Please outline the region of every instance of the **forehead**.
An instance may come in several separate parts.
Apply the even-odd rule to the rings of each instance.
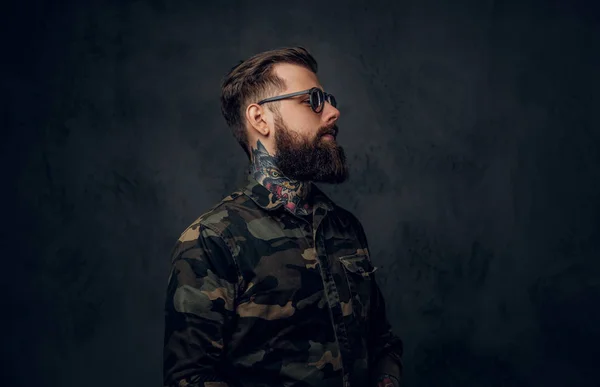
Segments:
[[[315,73],[305,67],[296,64],[281,63],[274,65],[273,70],[276,75],[284,80],[286,84],[286,90],[283,92],[292,92],[304,90],[314,87],[318,87],[322,89],[322,87]]]

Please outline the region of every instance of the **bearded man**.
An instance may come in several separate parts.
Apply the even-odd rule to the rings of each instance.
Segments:
[[[316,186],[316,182],[338,184],[348,180],[348,170],[344,150],[337,142],[339,112],[334,96],[324,91],[317,77],[317,61],[303,47],[290,47],[260,53],[235,66],[223,80],[221,100],[223,115],[249,160],[247,184],[221,201],[201,216],[182,233],[172,252],[172,264],[167,291],[164,350],[164,385],[171,387],[264,386],[331,387],[400,386],[403,343],[391,330],[363,228],[356,216],[334,203]]]

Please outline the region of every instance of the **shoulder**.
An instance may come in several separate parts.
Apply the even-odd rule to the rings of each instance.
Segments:
[[[237,190],[225,197],[215,205],[199,216],[181,233],[178,242],[195,241],[204,236],[214,236],[222,239],[227,243],[227,239],[236,234],[236,230],[245,227],[245,224],[254,219],[264,216],[263,211],[241,190]]]

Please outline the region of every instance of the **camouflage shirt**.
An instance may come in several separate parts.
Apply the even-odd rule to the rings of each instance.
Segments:
[[[375,386],[375,371],[392,369],[398,378],[401,370],[402,341],[392,333],[385,312],[384,300],[377,285],[364,231],[356,216],[334,204],[314,183],[310,189],[314,206],[310,219],[294,215],[270,192],[248,175],[248,185],[224,199],[185,230],[173,250],[172,267],[167,290],[164,349],[164,386],[253,386],[325,386],[354,387]]]

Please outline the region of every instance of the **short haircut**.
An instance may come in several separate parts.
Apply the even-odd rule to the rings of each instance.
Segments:
[[[313,56],[304,47],[285,47],[259,53],[241,62],[232,68],[224,78],[221,84],[221,111],[228,125],[232,130],[234,136],[250,160],[251,158],[245,120],[245,109],[248,104],[257,102],[262,99],[273,96],[285,89],[285,81],[274,74],[272,70],[274,65],[280,63],[296,64],[305,67],[316,74],[318,69],[317,63]],[[274,112],[278,111],[279,102],[275,102],[268,105],[268,109]]]

